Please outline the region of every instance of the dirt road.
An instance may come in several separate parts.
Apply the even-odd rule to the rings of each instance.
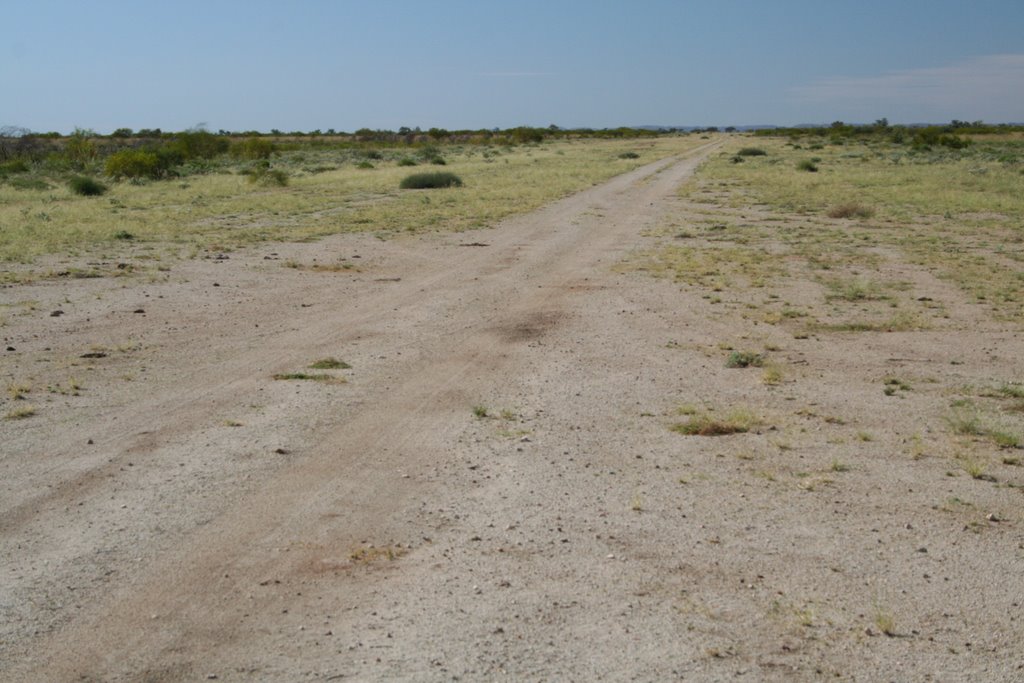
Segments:
[[[685,301],[673,285],[613,270],[627,253],[644,245],[643,233],[679,210],[676,192],[713,144],[687,157],[663,160],[488,230],[387,241],[344,235],[314,244],[282,245],[177,264],[168,280],[121,287],[117,281],[48,282],[17,289],[19,300],[38,302],[5,328],[4,376],[31,383],[32,418],[4,421],[0,485],[0,678],[17,681],[336,680],[780,680],[832,678],[867,680],[883,669],[894,680],[967,680],[961,674],[1009,681],[1019,670],[1019,534],[1010,526],[945,541],[956,523],[888,510],[927,503],[903,485],[918,478],[910,461],[886,469],[887,497],[872,500],[879,472],[854,477],[841,491],[781,491],[750,473],[734,455],[763,445],[771,427],[717,441],[682,437],[667,428],[679,403],[709,395],[767,405],[780,401],[768,386],[720,386],[720,361],[692,350],[735,323],[699,318],[701,302]],[[878,637],[881,611],[896,614],[898,638]],[[310,363],[329,357],[344,360],[350,369],[310,370]],[[952,583],[971,601],[939,609]],[[355,266],[346,270],[313,268],[342,256]],[[324,374],[332,380],[273,379],[289,373]],[[991,505],[1011,506],[1018,494],[1001,491]],[[957,554],[945,570],[923,565]],[[867,394],[851,409],[869,413]]]

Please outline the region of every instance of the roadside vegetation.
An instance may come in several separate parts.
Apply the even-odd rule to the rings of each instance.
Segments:
[[[893,128],[881,123],[860,128],[838,124],[828,128],[764,131],[755,135],[757,147],[749,146],[751,135],[736,139],[736,149],[725,148],[703,166],[698,182],[685,187],[682,194],[698,208],[707,207],[707,220],[667,226],[663,233],[675,239],[635,259],[634,266],[724,295],[744,289],[767,289],[797,275],[819,283],[826,305],[811,313],[780,298],[757,303],[769,323],[788,320],[805,328],[858,331],[922,329],[942,322],[946,313],[941,303],[924,291],[912,296],[911,282],[894,277],[893,258],[954,285],[990,316],[1002,320],[1024,321],[1024,191],[1024,129],[961,124],[923,129]]]
[[[688,341],[667,344],[680,352],[681,375],[698,366],[708,374],[697,397],[705,406],[745,400],[751,410],[732,415],[689,407],[681,423],[666,411],[662,427],[683,436],[716,436],[749,433],[741,439],[688,440],[685,449],[701,449],[703,458],[735,458],[748,465],[751,481],[794,482],[801,495],[838,488],[902,451],[918,467],[913,480],[944,483],[959,478],[957,492],[997,499],[1003,489],[1019,491],[1024,435],[1024,398],[1014,346],[1024,315],[1024,128],[957,123],[939,127],[901,129],[880,121],[874,125],[775,130],[735,136],[704,162],[693,182],[681,187],[679,208],[648,232],[650,246],[636,251],[617,267],[672,281],[679,287],[682,315],[678,333]],[[1001,513],[987,512],[963,523],[974,532],[999,521]],[[936,504],[950,514],[969,515],[969,506]],[[772,415],[770,423],[755,431],[751,415]],[[708,330],[728,331],[716,343]],[[879,624],[878,630],[888,635],[896,627]]]
[[[7,281],[47,275],[32,266],[43,255],[85,256],[123,252],[129,246],[136,257],[155,261],[192,256],[204,249],[229,250],[264,241],[302,241],[340,232],[372,232],[382,236],[430,231],[458,231],[487,226],[504,217],[529,210],[643,164],[706,142],[698,136],[627,129],[600,131],[520,128],[503,131],[358,131],[353,134],[322,132],[265,135],[191,130],[178,133],[121,130],[105,137],[81,129],[69,136],[21,133],[0,138],[0,263],[23,265],[6,269]],[[406,186],[441,187],[430,194],[401,191]],[[443,172],[407,173],[411,166],[446,168]]]

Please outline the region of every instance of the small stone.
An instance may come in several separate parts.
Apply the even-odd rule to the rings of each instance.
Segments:
[[[991,513],[986,516],[987,520],[991,522],[1000,522],[1001,520],[995,513]]]
[[[62,315],[64,315],[64,311],[63,311],[59,309],[55,310],[50,313],[50,317],[58,317]]]
[[[138,314],[144,314],[145,312],[146,311],[142,308],[138,308],[133,311],[133,313]]]

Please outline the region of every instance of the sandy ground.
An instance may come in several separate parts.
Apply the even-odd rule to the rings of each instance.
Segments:
[[[1024,343],[1018,328],[977,318],[952,287],[919,274],[916,286],[943,300],[950,322],[929,331],[798,337],[784,325],[766,325],[677,284],[614,268],[629,254],[652,246],[646,230],[686,218],[687,206],[675,193],[710,147],[685,158],[666,159],[485,231],[386,240],[344,235],[312,244],[279,245],[176,263],[166,277],[54,281],[5,288],[0,377],[27,390],[3,395],[3,413],[32,404],[34,416],[0,421],[0,678],[6,681],[351,680],[666,681],[671,680],[1024,681],[1024,562],[1023,469],[978,439],[972,442],[989,465],[980,479],[961,471],[944,411],[955,389],[1021,378]],[[685,436],[669,430],[686,404],[752,410],[763,422],[749,433],[715,437]],[[757,369],[726,369],[724,345],[771,346],[786,379],[765,385]],[[348,381],[274,380],[275,373],[326,373]],[[351,369],[314,371],[307,366],[327,356],[345,360]],[[883,377],[896,374],[914,388],[884,395]],[[341,258],[358,267],[342,271],[311,269]]]

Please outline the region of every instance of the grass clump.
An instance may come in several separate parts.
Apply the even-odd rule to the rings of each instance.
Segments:
[[[763,367],[765,360],[765,355],[751,352],[733,351],[726,360],[726,368],[734,368]]]
[[[326,369],[350,369],[352,366],[346,362],[332,357],[319,360],[309,365],[309,369],[317,369],[321,370]]]
[[[675,424],[670,429],[675,432],[690,436],[717,436],[744,433],[761,423],[759,419],[749,411],[738,409],[721,418],[716,418],[706,414],[697,414],[692,416],[685,422]]]
[[[474,416],[481,419],[489,417],[488,409],[484,406],[480,405],[472,406],[472,411]]]
[[[268,162],[263,162],[258,164],[248,172],[249,182],[270,187],[276,186],[281,187],[287,186],[289,182],[289,175],[285,170],[281,169],[271,168]]]
[[[764,149],[755,147],[744,147],[737,152],[737,156],[744,157],[762,156],[766,156],[768,154]]]
[[[817,172],[819,169],[817,165],[813,161],[809,160],[803,160],[798,162],[796,166],[797,170],[808,172]]]
[[[776,386],[782,383],[783,379],[783,373],[780,367],[773,364],[766,367],[762,375],[762,383],[769,386]]]
[[[637,153],[632,151],[628,151],[620,154],[618,156],[619,159],[637,159],[640,155]]]
[[[99,196],[104,194],[108,190],[107,186],[92,178],[85,176],[75,176],[70,179],[68,184],[71,191],[80,196]]]
[[[859,218],[864,219],[871,218],[875,213],[873,209],[858,203],[844,203],[833,206],[826,214],[831,218]]]
[[[436,172],[432,173],[419,173],[408,176],[401,181],[400,186],[401,189],[432,189],[454,187],[461,187],[464,183],[458,176],[450,172]]]
[[[273,375],[273,380],[282,380],[313,381],[329,383],[345,383],[347,380],[343,377],[331,375],[323,373],[315,373],[295,372],[293,373],[280,373]]]
[[[29,405],[15,408],[6,413],[5,418],[11,420],[24,419],[32,416],[36,414],[36,410],[34,406]]]

